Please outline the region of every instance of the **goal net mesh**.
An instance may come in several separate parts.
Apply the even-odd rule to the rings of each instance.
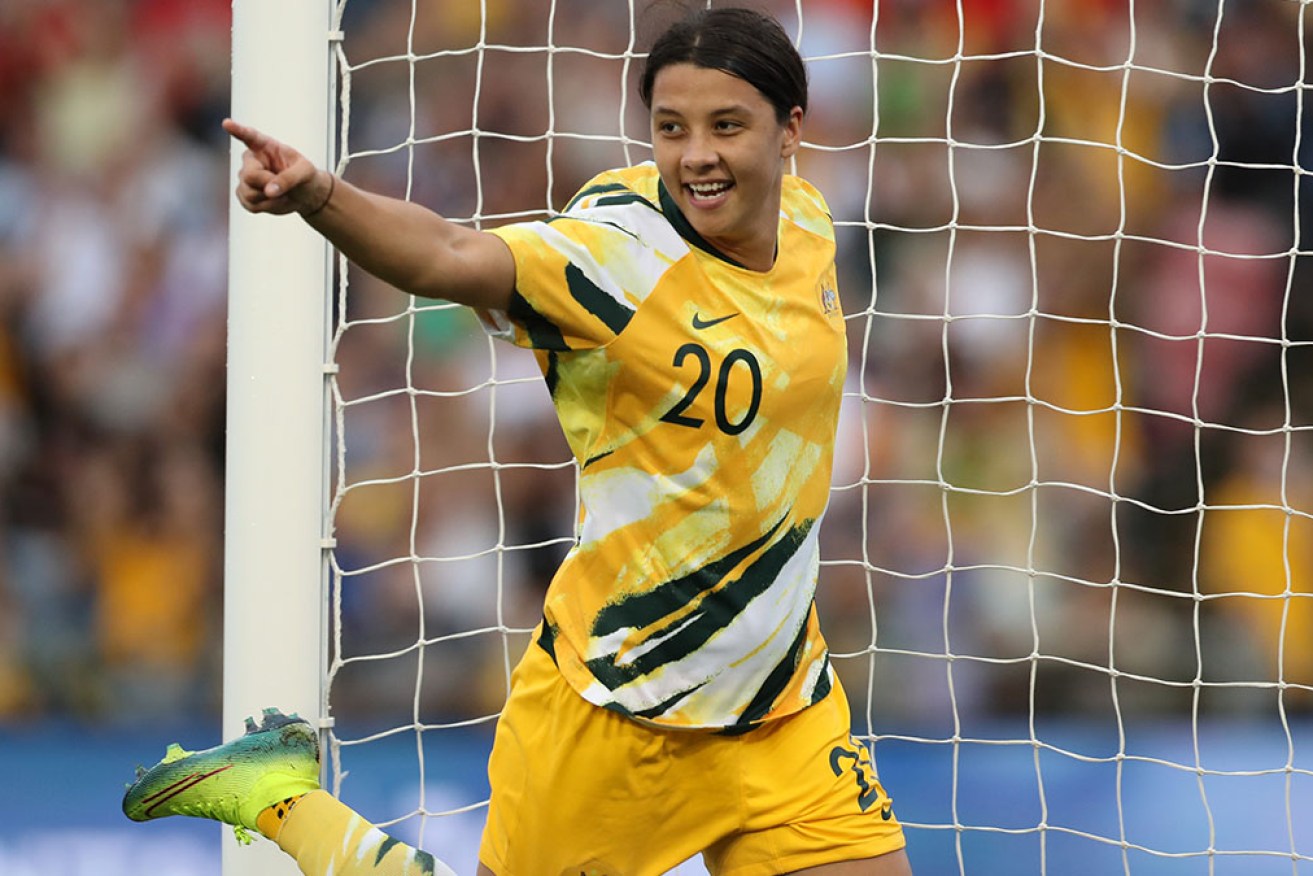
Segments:
[[[777,14],[809,62],[812,102],[795,171],[817,184],[833,210],[851,359],[816,603],[835,663],[908,835],[913,864],[930,873],[1313,873],[1313,804],[1308,713],[1313,703],[1313,444],[1310,439],[1313,294],[1304,246],[1307,6],[1279,0],[790,0],[754,4]],[[575,470],[531,355],[488,338],[465,309],[409,298],[341,262],[335,291],[331,642],[328,676],[333,790],[343,795],[388,775],[381,752],[402,753],[408,774],[371,818],[457,864],[483,819],[487,741],[554,568],[575,537]],[[649,128],[635,88],[648,35],[670,17],[671,4],[618,0],[339,0],[337,170],[359,186],[413,200],[475,228],[552,215],[595,172],[648,159]]]

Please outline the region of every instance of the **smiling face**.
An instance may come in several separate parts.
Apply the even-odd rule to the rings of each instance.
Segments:
[[[654,158],[665,186],[694,229],[721,252],[753,270],[768,271],[775,260],[784,160],[796,153],[801,137],[802,109],[795,107],[782,125],[771,102],[748,81],[722,71],[679,62],[662,68],[653,81],[651,104]]]

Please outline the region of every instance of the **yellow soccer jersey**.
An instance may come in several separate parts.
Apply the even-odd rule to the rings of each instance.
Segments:
[[[828,655],[813,609],[820,521],[827,503],[834,441],[847,357],[835,275],[833,225],[823,198],[811,185],[791,175],[784,180],[777,261],[769,273],[752,272],[719,254],[686,222],[650,164],[604,173],[592,180],[557,218],[497,229],[514,254],[518,285],[508,312],[482,314],[491,331],[536,351],[562,427],[580,467],[581,516],[577,540],[548,588],[542,642],[571,686],[591,702],[662,726],[716,728],[752,725],[791,714],[823,698],[832,685]]]

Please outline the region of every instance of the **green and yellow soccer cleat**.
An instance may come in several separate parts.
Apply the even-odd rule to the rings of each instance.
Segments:
[[[248,717],[244,736],[200,752],[188,752],[175,743],[168,747],[164,759],[148,770],[139,767],[136,781],[129,785],[121,806],[126,816],[138,822],[174,815],[208,818],[232,825],[239,841],[248,844],[260,813],[271,805],[319,788],[319,744],[317,734],[304,719],[266,708],[260,726]]]

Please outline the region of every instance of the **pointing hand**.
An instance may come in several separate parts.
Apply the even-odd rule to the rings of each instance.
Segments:
[[[285,214],[295,212],[304,214],[316,212],[325,205],[332,192],[333,182],[331,174],[316,168],[312,162],[296,150],[253,128],[226,119],[222,122],[224,130],[247,147],[243,155],[236,190],[237,199],[245,209],[253,213]]]

